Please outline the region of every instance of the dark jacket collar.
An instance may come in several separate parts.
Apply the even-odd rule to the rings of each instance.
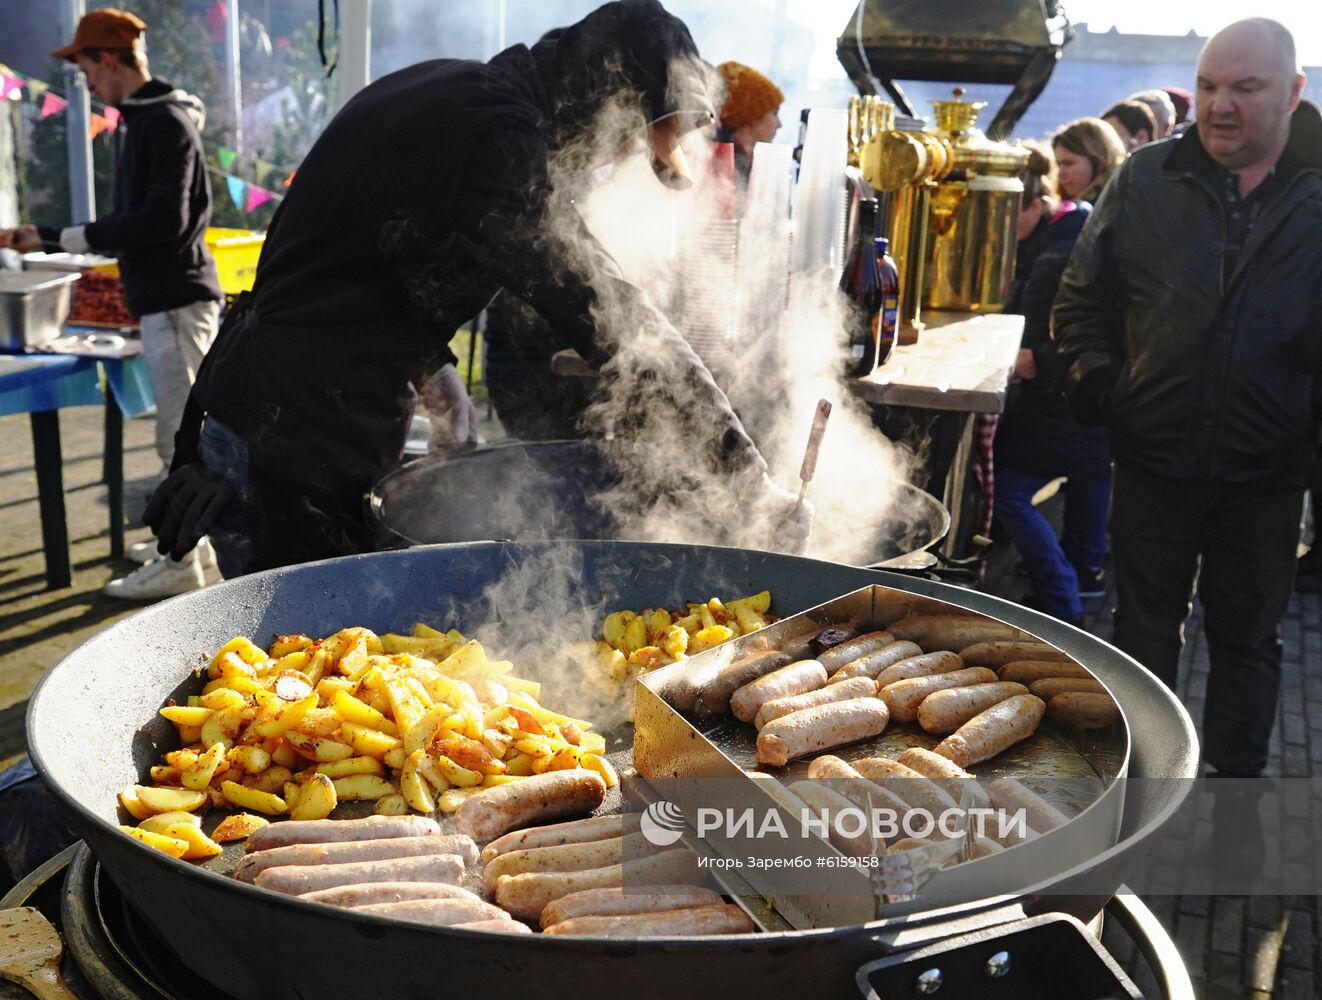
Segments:
[[[1322,114],[1311,102],[1301,101],[1291,118],[1290,131],[1285,153],[1298,168],[1322,171]],[[1166,140],[1172,147],[1163,164],[1167,172],[1177,174],[1195,174],[1207,170],[1209,164],[1217,166],[1201,142],[1196,124],[1188,129],[1177,139]]]

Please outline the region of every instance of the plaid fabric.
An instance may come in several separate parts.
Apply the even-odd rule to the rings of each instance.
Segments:
[[[981,490],[982,507],[978,521],[978,532],[985,537],[990,537],[995,489],[993,443],[1000,416],[996,414],[977,414],[975,418],[971,460],[973,472]]]

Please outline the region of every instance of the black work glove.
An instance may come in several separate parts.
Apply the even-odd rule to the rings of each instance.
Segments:
[[[1104,425],[1107,421],[1107,404],[1117,376],[1115,370],[1109,367],[1098,367],[1091,370],[1066,393],[1072,413],[1081,424],[1093,426]]]
[[[154,491],[144,511],[143,520],[158,538],[158,551],[178,561],[196,546],[201,537],[207,534],[218,515],[232,497],[233,489],[226,481],[217,476],[200,463],[189,463],[172,472]]]

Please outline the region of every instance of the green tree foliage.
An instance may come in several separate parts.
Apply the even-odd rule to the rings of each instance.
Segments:
[[[216,153],[230,142],[228,105],[224,95],[223,49],[213,43],[202,7],[173,0],[135,0],[122,4],[148,23],[148,55],[151,74],[200,97],[208,110],[202,137],[212,172],[213,226],[259,230],[267,225],[277,205],[271,201],[249,214],[233,204]],[[285,177],[294,170],[328,120],[335,100],[336,80],[327,80],[317,57],[315,25],[308,24],[276,47],[275,58],[260,68],[270,76],[245,89],[246,101],[276,93],[284,95],[283,110],[266,143],[246,149],[228,172],[280,194]],[[28,123],[21,153],[20,181],[27,218],[52,225],[71,221],[68,176],[65,113],[38,120],[39,101],[24,108]],[[112,207],[114,162],[118,133],[104,132],[92,142],[97,208],[102,215]],[[52,61],[47,82],[62,93],[66,82],[61,66]],[[257,160],[275,165],[258,176]],[[93,112],[103,109],[93,100]]]

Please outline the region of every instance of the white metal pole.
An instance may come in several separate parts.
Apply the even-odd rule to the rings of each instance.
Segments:
[[[341,0],[341,32],[339,62],[340,83],[339,102],[341,106],[370,82],[371,22],[371,0]]]
[[[243,145],[242,126],[242,98],[240,52],[240,17],[239,0],[227,0],[227,10],[225,52],[225,86],[231,121],[231,131],[230,142],[236,153],[241,153]]]
[[[92,222],[96,217],[95,195],[90,130],[90,103],[85,77],[75,64],[66,62],[64,66],[65,91],[68,102],[66,113],[66,136],[70,193],[71,223]],[[72,38],[85,10],[85,0],[63,0],[61,7],[62,32],[65,38]]]

